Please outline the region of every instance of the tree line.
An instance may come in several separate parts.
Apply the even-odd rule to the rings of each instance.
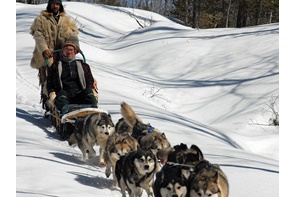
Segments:
[[[236,27],[243,27],[250,26],[273,23],[279,23],[279,0],[66,0],[69,2],[82,2],[107,5],[141,9],[157,13],[167,17],[171,17],[176,19],[184,25],[194,28],[213,28]],[[16,2],[20,2],[30,4],[48,3],[48,0],[16,0]]]

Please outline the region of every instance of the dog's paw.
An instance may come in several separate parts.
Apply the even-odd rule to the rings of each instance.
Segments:
[[[106,167],[106,163],[102,161],[100,161],[99,164],[100,167]]]
[[[93,150],[89,151],[88,149],[86,152],[88,156],[88,159],[91,159],[95,157],[96,156],[96,152]]]
[[[111,174],[111,170],[108,166],[105,171],[105,174],[108,179]]]

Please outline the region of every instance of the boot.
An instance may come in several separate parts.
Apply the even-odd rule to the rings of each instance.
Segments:
[[[51,112],[54,106],[54,100],[56,97],[56,93],[55,92],[51,92],[49,95],[49,97],[46,102],[45,105],[46,105],[46,109],[49,109]]]
[[[39,79],[39,85],[41,86],[41,90],[40,97],[41,95],[40,103],[42,103],[42,108],[46,110],[47,111],[51,110],[46,107],[46,102],[48,98],[47,83],[47,70],[45,66],[44,66],[40,68],[39,69],[39,75],[38,73]]]

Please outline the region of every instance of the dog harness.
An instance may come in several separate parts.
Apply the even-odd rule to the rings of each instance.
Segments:
[[[147,131],[147,133],[142,131],[146,131],[144,130],[143,130],[139,132],[132,132],[132,135],[131,133],[132,137],[133,137],[137,139],[141,137],[146,135],[146,134],[151,132],[151,131],[155,128],[150,125]]]
[[[154,128],[150,125],[148,129],[148,133],[150,133]]]

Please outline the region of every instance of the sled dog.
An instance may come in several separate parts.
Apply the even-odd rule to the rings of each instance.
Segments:
[[[171,152],[172,152],[176,150],[174,148],[170,146],[170,147],[165,148],[158,150],[156,155],[158,159],[159,162],[163,164],[164,164],[168,161],[168,157]]]
[[[128,104],[122,101],[121,106],[121,114],[124,118],[120,120],[126,122],[124,123],[120,123],[120,125],[125,125],[126,127],[126,123],[129,127],[128,130],[132,131],[132,136],[137,139],[139,144],[140,148],[145,149],[152,149],[154,154],[160,149],[170,147],[170,143],[166,137],[165,133],[162,133],[157,129],[153,127],[149,124],[144,124],[142,121]]]
[[[123,117],[119,119],[115,126],[115,129],[116,131],[121,133],[128,132],[131,134],[132,134],[132,127],[129,126],[126,122]]]
[[[114,124],[110,115],[101,111],[100,113],[96,113],[88,115],[83,118],[78,118],[75,123],[75,130],[73,134],[69,138],[68,142],[70,146],[77,144],[83,155],[83,159],[91,158],[95,156],[96,152],[93,147],[95,145],[99,146],[99,164],[103,166],[105,165],[104,159],[103,155],[107,140],[109,135],[114,132]]]
[[[180,166],[171,165],[165,164],[161,170],[161,171],[157,172],[155,181],[153,186],[154,196],[157,197],[186,197],[187,191],[187,179],[182,175],[181,168]]]
[[[144,189],[149,197],[153,197],[153,187],[152,189],[154,179],[153,179],[157,165],[157,160],[154,154],[149,150],[137,149],[139,150],[129,152],[123,156],[117,161],[115,169],[115,173],[120,189],[121,189],[122,197],[126,197],[126,188],[130,196],[141,196]]]
[[[116,131],[110,135],[107,141],[105,149],[104,160],[106,164],[106,168],[105,173],[108,178],[112,172],[113,175],[114,185],[118,186],[116,179],[115,172],[115,167],[116,163],[120,158],[122,156],[129,152],[133,151],[138,149],[138,144],[137,140],[130,135],[130,133],[126,132],[118,132]]]
[[[220,169],[219,165],[210,163],[206,160],[202,160],[196,165],[195,170],[190,176],[188,180],[188,196],[191,197],[228,197],[229,195],[229,185],[228,180],[224,172]]]
[[[182,143],[180,145],[176,145],[174,146],[172,151],[168,154],[168,163],[170,162],[178,164],[183,164],[182,167],[182,174],[188,179],[190,175],[191,172],[195,170],[195,166],[199,161],[204,159],[203,153],[202,152],[198,146],[194,145],[194,144],[190,146],[190,149],[186,144]]]

